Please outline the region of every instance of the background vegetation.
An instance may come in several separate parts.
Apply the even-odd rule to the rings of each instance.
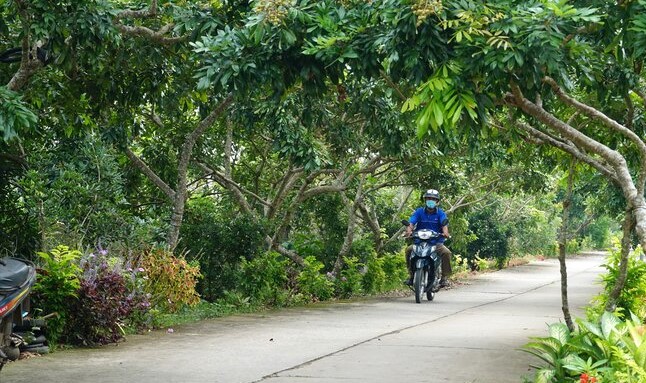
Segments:
[[[455,269],[462,272],[489,266],[504,267],[513,256],[566,254],[585,249],[607,249],[614,232],[622,236],[603,310],[632,307],[636,277],[628,256],[630,248],[646,244],[646,142],[643,66],[646,19],[643,1],[613,3],[428,1],[239,1],[11,0],[0,4],[0,253],[35,260],[41,268],[35,292],[37,315],[49,315],[53,341],[88,344],[117,341],[125,331],[164,325],[170,314],[209,316],[228,311],[289,305],[396,290],[405,276],[400,224],[419,204],[422,190],[435,187],[444,196],[440,206],[449,213]]]

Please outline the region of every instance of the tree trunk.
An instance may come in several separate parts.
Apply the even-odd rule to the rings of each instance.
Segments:
[[[631,206],[633,206],[632,213],[634,220],[634,228],[640,243],[643,250],[646,251],[646,200],[643,195],[639,195],[638,193],[634,193],[632,200]]]
[[[574,326],[569,308],[568,295],[567,270],[566,263],[566,254],[568,238],[568,231],[569,219],[572,195],[572,190],[576,161],[571,159],[568,175],[567,191],[563,201],[562,222],[560,229],[558,243],[559,253],[558,257],[560,266],[561,286],[562,309],[565,321],[570,331],[574,331]]]
[[[31,39],[29,20],[31,16],[28,11],[29,3],[22,0],[17,0],[16,3],[18,9],[18,13],[22,24],[23,33],[22,40],[22,56],[20,66],[17,72],[15,73],[7,84],[7,89],[15,92],[20,90],[25,87],[31,78],[37,73],[39,69],[43,67],[43,63],[38,58],[36,46],[31,46],[30,37]]]
[[[378,218],[375,213],[370,211],[368,207],[365,203],[361,202],[358,206],[360,212],[364,222],[370,229],[373,236],[373,240],[375,244],[375,248],[378,252],[383,246],[382,233]]]
[[[605,306],[605,311],[614,312],[616,308],[616,303],[624,287],[627,276],[628,264],[630,253],[631,235],[633,230],[634,222],[633,217],[628,209],[627,209],[622,227],[623,235],[621,243],[621,256],[617,278],[614,287],[608,295],[608,300]]]
[[[183,218],[187,193],[188,168],[191,158],[193,148],[198,138],[209,128],[214,124],[216,120],[226,109],[232,100],[232,96],[228,96],[206,117],[202,120],[191,134],[186,137],[179,154],[178,172],[175,190],[167,184],[140,158],[129,148],[125,148],[125,153],[132,163],[137,168],[167,196],[172,203],[172,210],[169,228],[166,240],[168,248],[172,251],[177,246],[179,239],[179,234]]]
[[[167,246],[172,251],[174,250],[179,242],[179,236],[185,208],[186,196],[186,179],[180,180],[183,184],[176,193],[173,203],[173,209],[171,214],[170,225],[167,237]]]
[[[353,242],[356,226],[356,212],[357,206],[361,201],[363,197],[363,185],[366,177],[365,174],[361,178],[357,190],[354,201],[350,201],[343,193],[342,196],[347,205],[348,220],[347,229],[345,238],[334,265],[333,272],[334,275],[339,275],[345,263],[345,257],[349,254]]]
[[[179,241],[179,235],[182,222],[187,194],[188,167],[192,156],[192,152],[198,138],[209,128],[214,124],[216,120],[226,109],[232,100],[232,96],[228,96],[206,117],[201,121],[193,132],[185,139],[180,152],[180,157],[178,165],[178,173],[175,194],[173,200],[173,211],[171,217],[170,226],[167,238],[167,244],[170,250],[174,250]]]

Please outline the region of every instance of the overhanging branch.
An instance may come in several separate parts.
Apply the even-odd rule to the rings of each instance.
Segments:
[[[638,135],[630,129],[624,126],[600,111],[573,98],[566,94],[558,85],[555,80],[549,77],[546,77],[542,80],[549,85],[553,91],[564,103],[573,107],[589,117],[599,121],[612,130],[619,133],[627,138],[634,143],[637,148],[640,155],[640,169],[636,185],[639,193],[643,195],[646,181],[646,142]]]
[[[188,40],[189,35],[171,37],[165,36],[174,28],[174,23],[169,23],[156,30],[151,29],[143,26],[135,26],[125,25],[122,21],[126,19],[139,19],[152,18],[158,16],[158,0],[152,0],[150,6],[146,8],[138,10],[125,10],[118,13],[114,19],[114,26],[123,34],[135,37],[141,37],[153,42],[165,45],[171,45]]]

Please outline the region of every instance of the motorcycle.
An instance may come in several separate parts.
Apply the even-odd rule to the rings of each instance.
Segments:
[[[426,295],[427,300],[432,301],[439,290],[439,286],[441,277],[441,270],[442,258],[437,251],[436,245],[431,244],[434,239],[443,237],[443,234],[429,229],[415,230],[412,235],[413,245],[413,249],[410,256],[410,263],[413,274],[413,283],[410,287],[415,294],[415,299],[416,303],[421,303],[423,295]],[[403,220],[404,227],[409,225],[408,221]]]
[[[34,264],[26,260],[10,257],[0,258],[0,370],[8,361],[15,360],[20,356],[20,346],[25,343],[22,337],[14,332],[14,329],[19,326],[23,326],[30,309],[30,293],[36,279],[36,269]]]

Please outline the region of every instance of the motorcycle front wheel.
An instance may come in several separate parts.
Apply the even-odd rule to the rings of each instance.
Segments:
[[[427,271],[424,269],[417,269],[414,275],[414,279],[413,284],[414,282],[415,299],[416,303],[421,303],[422,297],[424,293],[426,287],[427,281]]]

